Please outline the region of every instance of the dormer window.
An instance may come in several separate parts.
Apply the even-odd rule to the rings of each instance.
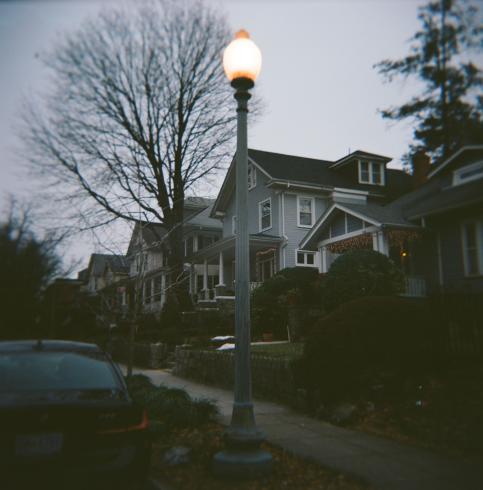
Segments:
[[[384,185],[384,168],[382,163],[374,162],[363,161],[359,160],[358,164],[359,176],[359,183],[367,184],[380,185]]]
[[[256,169],[253,164],[249,164],[248,167],[248,190],[250,190],[256,187]]]
[[[453,175],[453,185],[458,185],[466,183],[475,180],[483,178],[483,160],[463,167],[456,170]]]

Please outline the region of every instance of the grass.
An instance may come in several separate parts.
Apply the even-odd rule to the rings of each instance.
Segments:
[[[252,345],[251,348],[252,354],[271,358],[291,360],[300,358],[303,353],[303,343],[284,343],[280,344],[266,344]]]

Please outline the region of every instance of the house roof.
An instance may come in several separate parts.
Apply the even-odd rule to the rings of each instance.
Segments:
[[[216,200],[212,199],[203,198],[204,202],[208,204],[206,208],[205,206],[200,212],[190,216],[185,222],[185,226],[194,227],[200,227],[213,229],[217,230],[221,230],[222,226],[219,220],[211,217],[212,209]]]
[[[412,223],[405,219],[398,209],[390,206],[391,205],[379,205],[374,203],[360,204],[344,203],[343,207],[350,211],[355,212],[377,222],[382,225],[407,226],[412,226]]]
[[[483,184],[481,180],[477,180],[464,184],[443,188],[439,187],[424,199],[411,200],[404,206],[403,213],[409,219],[416,219],[422,217],[441,213],[483,202]]]
[[[95,277],[99,277],[103,275],[106,266],[108,265],[113,272],[120,273],[128,272],[128,262],[126,257],[122,255],[108,254],[99,254],[95,253],[91,255],[88,270],[90,274]]]
[[[481,155],[483,150],[483,145],[479,144],[480,145],[468,145],[464,146],[459,149],[454,153],[447,158],[435,164],[428,175],[429,179],[443,170],[449,166],[454,162],[458,161],[462,156],[464,154],[472,153]]]
[[[313,227],[307,234],[300,243],[300,248],[306,248],[314,245],[330,221],[331,216],[337,212],[344,212],[377,226],[414,227],[415,225],[403,217],[400,208],[394,208],[389,205],[381,205],[374,203],[359,204],[349,203],[335,203],[327,209],[317,221]]]
[[[106,257],[107,260],[107,264],[113,273],[125,273],[129,272],[129,263],[126,257],[122,255],[112,255]]]
[[[358,183],[353,181],[348,177],[337,170],[331,168],[336,162],[277,153],[253,149],[248,149],[249,160],[262,172],[266,175],[272,184],[281,183],[294,185],[309,185],[316,186],[321,190],[331,191],[335,188],[341,188],[367,191],[378,196],[393,199],[405,192],[409,189],[411,177],[401,170],[393,169],[386,169],[386,183],[384,187]],[[232,195],[235,187],[234,164],[235,159],[233,159],[213,208],[212,217],[217,211],[224,209]],[[357,150],[350,155],[365,155],[369,158],[378,158],[385,162],[391,160],[387,157]]]
[[[187,208],[205,208],[210,205],[215,201],[211,198],[194,196],[190,196],[185,198],[184,203],[184,207]]]

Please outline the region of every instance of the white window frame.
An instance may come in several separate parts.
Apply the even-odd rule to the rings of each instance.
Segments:
[[[257,177],[256,168],[252,163],[248,164],[248,189],[249,191],[256,187],[257,183]]]
[[[314,221],[315,215],[315,201],[314,197],[299,195],[297,197],[297,225],[298,227],[307,228],[312,228],[314,224],[315,220]],[[300,200],[302,199],[311,200],[311,224],[309,225],[301,224],[300,219]]]
[[[483,178],[483,160],[466,166],[459,168],[453,172],[453,186],[464,184],[476,180]],[[462,173],[463,174],[469,171],[476,170],[480,170],[481,168],[481,172],[469,177],[462,177]]]
[[[295,252],[295,265],[298,267],[309,267],[318,268],[318,253],[315,251],[296,249]],[[307,256],[311,254],[314,258],[314,263],[312,264],[308,264],[307,261]],[[301,263],[298,261],[298,254],[300,253],[304,254],[304,261],[305,262]]]
[[[461,247],[463,259],[464,273],[465,277],[476,277],[483,276],[483,219],[476,219],[472,220],[467,220],[462,223],[460,228],[461,232]],[[474,224],[476,231],[476,244],[478,264],[478,272],[474,273],[469,273],[469,262],[468,258],[465,228],[467,224]]]
[[[236,215],[233,215],[232,218],[232,235],[236,235],[236,223],[237,219]]]
[[[259,217],[259,231],[262,232],[272,228],[272,205],[271,198],[268,198],[261,201],[258,203]],[[270,215],[269,213],[270,222],[269,226],[268,226],[264,228],[262,226],[262,205],[268,201],[270,205]]]
[[[365,160],[358,160],[358,179],[359,183],[372,185],[376,185],[385,186],[385,171],[384,164],[380,162],[373,162]],[[368,168],[369,178],[367,181],[362,179],[362,173],[361,169],[362,163],[368,163]],[[373,169],[376,165],[379,166],[381,173],[381,182],[374,182],[374,173]]]

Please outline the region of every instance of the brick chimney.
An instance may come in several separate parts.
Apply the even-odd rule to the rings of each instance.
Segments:
[[[421,150],[416,152],[413,156],[412,161],[412,166],[413,170],[412,174],[413,182],[413,188],[417,188],[426,182],[429,171],[431,166],[429,156],[423,151]]]

